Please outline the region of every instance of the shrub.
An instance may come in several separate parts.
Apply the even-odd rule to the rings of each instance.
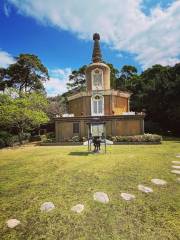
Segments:
[[[24,140],[30,140],[31,136],[31,134],[29,133],[22,133],[21,135],[21,139]]]
[[[2,138],[0,138],[0,148],[2,148],[6,146],[6,144]]]
[[[14,144],[13,139],[13,135],[8,132],[4,131],[1,131],[0,134],[0,140],[1,138],[3,143],[4,141],[5,146],[13,146],[13,142]]]
[[[53,132],[48,132],[50,133],[46,133],[47,140],[48,139],[54,139],[55,137],[55,133]]]
[[[30,137],[30,141],[43,141],[47,140],[47,139],[46,135],[34,135],[36,136],[32,136]]]
[[[127,136],[115,136],[111,138],[113,140],[111,141],[118,142],[149,142],[160,143],[162,141],[162,137],[160,135],[152,134],[145,134],[143,135]]]
[[[80,137],[78,136],[73,136],[72,139],[73,142],[80,142]]]
[[[43,143],[52,143],[56,142],[55,139],[56,138],[51,138],[53,139],[47,139],[43,140]]]

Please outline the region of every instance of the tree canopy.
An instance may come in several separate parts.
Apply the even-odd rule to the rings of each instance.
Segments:
[[[44,95],[37,93],[24,93],[19,96],[19,93],[14,89],[9,89],[4,93],[0,93],[0,125],[10,129],[12,128],[16,128],[19,136],[25,131],[29,131],[36,127],[37,127],[41,124],[45,123],[49,120],[45,112],[46,107],[47,109],[48,102]]]
[[[31,93],[32,92],[45,92],[45,90],[43,84],[45,81],[49,80],[49,77],[47,68],[43,65],[38,57],[34,55],[30,54],[21,54],[17,57],[16,58],[16,62],[5,69],[4,68],[0,68],[0,90],[4,90],[8,87],[12,87],[16,88],[19,92],[19,94],[25,92]]]

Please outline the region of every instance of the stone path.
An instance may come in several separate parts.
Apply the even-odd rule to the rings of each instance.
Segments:
[[[121,193],[121,196],[124,200],[129,201],[136,199],[135,198],[135,196],[131,194],[125,193]]]
[[[153,191],[153,189],[149,187],[147,187],[143,185],[139,184],[141,185],[138,185],[138,189],[143,192],[146,193],[152,193]]]
[[[14,228],[21,223],[20,222],[20,221],[16,219],[10,219],[6,222],[8,227],[10,228]]]
[[[151,182],[157,185],[166,185],[168,183],[164,180],[158,179],[151,179]]]
[[[180,169],[180,166],[177,166],[173,165],[172,168],[176,169]]]
[[[84,209],[84,205],[82,204],[78,204],[74,206],[70,209],[73,211],[77,213],[81,213]]]
[[[40,208],[41,211],[44,212],[48,212],[54,209],[55,207],[53,203],[51,202],[46,202],[42,204]]]
[[[102,203],[108,203],[109,202],[109,198],[107,194],[103,192],[98,192],[94,193],[94,197],[93,195],[94,200]]]
[[[172,161],[173,164],[180,164],[180,161]]]
[[[172,173],[179,175],[180,175],[180,161],[172,161],[173,164],[177,164],[176,165],[172,165],[173,170],[171,170],[171,174]],[[180,154],[179,154],[177,155],[176,156],[176,157],[180,157]]]
[[[175,174],[179,174],[178,175],[180,174],[180,170],[172,170],[171,172]]]

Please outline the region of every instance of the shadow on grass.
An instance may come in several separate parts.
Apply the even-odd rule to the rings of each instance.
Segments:
[[[104,151],[97,152],[91,151],[87,152],[71,152],[67,155],[76,156],[82,156],[95,155],[104,154]]]
[[[93,153],[88,152],[70,152],[69,155],[74,156],[88,156],[88,155]]]
[[[177,143],[180,143],[180,138],[179,137],[175,137],[163,136],[163,141],[173,141]]]

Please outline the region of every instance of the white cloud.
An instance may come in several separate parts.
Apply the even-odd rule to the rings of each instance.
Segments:
[[[63,69],[57,69],[49,70],[50,78],[51,79],[44,84],[47,92],[48,94],[48,96],[54,96],[62,93],[67,91],[66,85],[68,81],[69,75],[71,74],[71,70],[70,68],[67,68]]]
[[[7,0],[15,5],[20,13],[29,16],[33,17],[44,24],[48,24],[73,32],[78,35],[78,37],[86,39],[92,39],[92,34],[98,31],[101,35],[101,39],[111,47],[119,51],[126,51],[136,55],[137,61],[141,64],[143,68],[159,63],[164,65],[169,64],[173,64],[179,61],[180,49],[180,0],[175,1],[165,9],[161,9],[159,5],[150,11],[150,15],[145,15],[143,11],[142,12],[144,0],[93,0],[89,1],[81,0],[28,0],[24,1],[18,0]]]
[[[9,66],[7,65],[14,63],[15,61],[13,57],[7,52],[3,51],[0,50],[0,68],[5,68]]]
[[[9,17],[11,9],[10,11],[10,9],[9,5],[5,3],[4,6],[4,14],[8,17]]]

